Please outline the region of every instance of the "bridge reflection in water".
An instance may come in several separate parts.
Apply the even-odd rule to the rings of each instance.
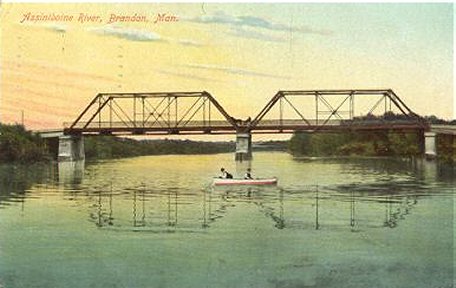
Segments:
[[[353,190],[349,191],[345,188],[337,191],[332,187],[309,186],[298,191],[287,190],[276,187],[266,188],[244,187],[226,189],[210,188],[192,192],[175,189],[158,190],[143,184],[136,188],[125,191],[117,191],[110,182],[102,188],[87,195],[87,200],[91,201],[89,212],[89,220],[102,229],[141,232],[166,233],[201,233],[215,225],[222,224],[223,218],[236,209],[243,209],[247,206],[254,206],[256,211],[271,221],[272,226],[278,229],[287,229],[348,230],[354,232],[375,228],[396,228],[407,216],[418,203],[418,194],[397,194],[391,191],[379,194]]]
[[[433,162],[417,161],[411,163],[412,169],[416,171],[416,177],[399,181],[372,183],[359,183],[340,185],[302,185],[295,187],[239,187],[223,188],[203,187],[199,189],[189,188],[176,179],[176,183],[158,187],[146,182],[125,183],[114,175],[110,180],[97,174],[98,170],[92,166],[90,173],[84,173],[84,163],[64,162],[49,166],[45,169],[22,169],[18,167],[3,167],[1,180],[0,209],[19,203],[22,207],[25,214],[28,200],[48,195],[63,195],[63,201],[75,201],[76,206],[85,210],[90,222],[101,229],[161,233],[185,232],[190,233],[202,233],[218,225],[224,225],[224,218],[231,214],[240,214],[248,220],[252,213],[263,216],[270,221],[270,225],[276,229],[315,230],[345,230],[355,232],[376,228],[383,229],[394,228],[401,224],[419,203],[420,198],[441,193],[444,197],[447,189],[436,189],[444,192],[436,193],[435,189],[439,183],[454,183],[454,175]],[[242,171],[251,166],[251,162],[243,162],[238,168]],[[362,164],[358,169],[367,169]],[[372,165],[372,169],[383,169]]]
[[[372,280],[400,277],[397,282],[387,282],[385,287],[403,287],[403,283],[411,283],[410,287],[437,287],[441,283],[452,283],[453,210],[455,179],[454,170],[425,169],[410,162],[391,159],[307,160],[303,163],[284,153],[258,153],[253,165],[255,175],[278,175],[280,187],[213,189],[203,186],[221,163],[227,164],[231,155],[157,156],[101,161],[87,166],[85,171],[58,175],[58,166],[16,168],[9,166],[0,171],[0,219],[2,251],[2,267],[11,278],[22,280],[9,286],[31,287],[40,282],[43,287],[55,286],[73,279],[68,287],[113,287],[117,285],[128,287],[149,287],[151,283],[162,283],[177,287],[201,287],[210,281],[209,287],[229,286],[254,271],[262,271],[246,282],[247,286],[276,287],[340,287],[340,283],[360,287]],[[234,163],[225,167],[234,173]],[[328,282],[313,281],[323,278],[332,280]],[[221,276],[227,285],[219,285]],[[429,262],[434,269],[429,273]],[[41,278],[53,281],[39,282]],[[430,274],[434,279],[427,283]],[[305,277],[304,282],[294,282]],[[360,274],[364,278],[352,278]]]

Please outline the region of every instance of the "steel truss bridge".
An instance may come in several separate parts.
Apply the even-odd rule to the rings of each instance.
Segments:
[[[243,120],[232,117],[214,97],[206,91],[200,92],[119,93],[101,93],[95,96],[73,123],[65,123],[64,134],[69,135],[162,135],[177,134],[184,135],[207,134],[264,133],[292,133],[296,131],[353,131],[387,129],[404,130],[413,129],[428,130],[428,126],[419,115],[415,114],[391,89],[377,90],[312,90],[278,91],[255,117]]]

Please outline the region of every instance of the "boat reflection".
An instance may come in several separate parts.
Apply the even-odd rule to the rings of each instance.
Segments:
[[[246,218],[251,217],[246,213],[255,213],[270,220],[271,226],[277,229],[312,230],[344,230],[355,232],[371,229],[389,229],[398,227],[414,209],[422,197],[431,197],[435,195],[450,196],[454,195],[454,174],[452,169],[444,175],[439,172],[439,178],[429,182],[429,173],[423,168],[416,168],[424,174],[395,174],[394,169],[375,177],[375,181],[336,185],[304,185],[297,183],[280,184],[286,186],[256,187],[203,187],[195,189],[198,184],[187,185],[179,178],[162,181],[158,178],[125,176],[124,174],[103,166],[89,166],[90,171],[84,173],[84,164],[63,165],[55,164],[34,168],[8,165],[0,167],[0,208],[21,205],[21,213],[26,213],[27,207],[26,202],[30,199],[46,197],[53,197],[53,203],[73,201],[70,206],[81,211],[97,228],[111,230],[125,230],[138,232],[171,233],[181,232],[200,233],[223,223],[224,218],[231,213],[244,213]],[[244,170],[246,166],[239,169]]]

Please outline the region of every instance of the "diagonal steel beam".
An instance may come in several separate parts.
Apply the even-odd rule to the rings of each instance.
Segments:
[[[150,107],[152,110],[152,111],[148,109],[146,110],[150,113],[149,114],[145,120],[146,123],[150,118],[152,115],[155,119],[156,120],[151,123],[151,125],[154,125],[156,123],[157,123],[162,127],[166,127],[164,126],[163,126],[159,119],[161,117],[165,123],[166,126],[166,119],[163,118],[158,111],[159,108],[166,98],[167,97],[162,97],[162,99],[155,108],[149,101],[145,101]],[[158,113],[158,115],[156,117],[154,113]]]
[[[177,102],[177,98],[174,96],[163,96],[163,99],[161,100],[156,108],[152,106],[153,105],[148,102],[147,102],[152,109],[154,110],[150,115],[154,116],[154,117],[156,120],[152,122],[151,126],[152,124],[153,126],[156,122],[157,123],[162,127],[167,127],[169,128],[171,126],[168,120],[166,119],[162,116],[167,109],[169,110],[172,103],[175,101]],[[169,101],[167,105],[163,108],[162,112],[159,112],[158,110],[160,106],[164,103],[165,99],[170,99],[171,97],[172,101]],[[165,126],[162,125],[159,119],[159,118],[163,119]],[[157,112],[157,116],[154,115],[155,112]],[[146,118],[148,119],[147,120],[151,117],[150,116]]]
[[[128,127],[128,123],[124,121],[124,119],[118,114],[116,110],[111,108],[111,111],[115,113],[114,114],[118,117],[121,122],[125,124],[126,127]]]
[[[305,124],[311,125],[310,123],[298,110],[285,96],[283,96],[283,100],[284,98],[289,104],[302,119],[303,120],[305,120],[303,121],[307,123]]]
[[[384,101],[385,98],[386,100],[386,96],[384,93],[383,97],[380,98],[368,112],[368,114],[371,114],[378,106],[382,101]]]
[[[250,126],[251,129],[255,128],[257,125],[261,120],[270,110],[283,95],[284,95],[282,91],[278,91],[273,97],[260,112],[254,119],[251,123]]]
[[[202,94],[207,97],[210,101],[225,118],[234,128],[236,128],[238,127],[233,117],[230,116],[225,110],[217,101],[211,94],[206,91],[203,91]]]
[[[103,108],[109,101],[109,97],[103,102],[104,103],[100,105],[97,110],[87,122],[84,126],[83,128],[87,128],[87,127],[96,116],[97,115],[98,115]],[[103,99],[101,95],[100,98],[96,98],[102,100]]]
[[[201,108],[202,107],[204,106],[206,101],[207,101],[207,98],[203,98],[203,101],[199,106],[189,118],[182,126],[185,127],[189,122]]]
[[[419,116],[411,110],[397,95],[392,89],[388,90],[388,94],[390,97],[390,99],[393,98],[396,100],[407,110],[408,114],[414,115],[415,116]],[[395,103],[396,105],[398,104],[396,103]],[[405,114],[407,114],[406,112]]]
[[[347,100],[348,99],[352,96],[350,95],[348,95],[339,105],[335,110],[331,112],[331,113],[328,117],[324,122],[324,123],[319,126],[321,127],[323,126],[326,125],[332,116],[337,113],[340,119],[343,120],[343,119],[337,112]]]
[[[330,117],[333,115],[337,115],[340,119],[343,119],[341,115],[340,115],[337,110],[339,109],[334,109],[330,103],[322,96],[324,95],[320,95],[319,99],[323,100],[321,101],[330,111],[328,112],[331,112]]]
[[[129,121],[133,124],[133,127],[135,127],[135,123],[134,122],[122,108],[115,100],[116,99],[112,99],[112,101],[120,110],[125,116],[128,120]]]
[[[200,100],[202,98],[200,97],[195,100],[195,101],[191,106],[191,107],[186,110],[184,114],[181,118],[177,123],[176,126],[180,126],[179,125],[190,112],[196,105]],[[204,105],[204,102],[203,103]]]
[[[74,127],[84,115],[90,108],[101,96],[101,94],[97,94],[89,104],[70,126],[70,129],[74,128]]]

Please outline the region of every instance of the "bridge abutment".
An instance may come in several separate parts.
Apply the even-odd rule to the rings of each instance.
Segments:
[[[238,132],[236,135],[236,145],[235,160],[238,161],[244,161],[251,160],[252,158],[252,148],[251,133],[249,132],[241,132],[243,133]]]
[[[84,160],[85,158],[84,144],[84,140],[82,136],[70,136],[64,135],[59,137],[58,158],[58,162],[67,161],[73,161]]]
[[[434,132],[425,132],[424,134],[425,152],[425,157],[428,159],[434,159],[437,157],[436,142],[436,133]]]

